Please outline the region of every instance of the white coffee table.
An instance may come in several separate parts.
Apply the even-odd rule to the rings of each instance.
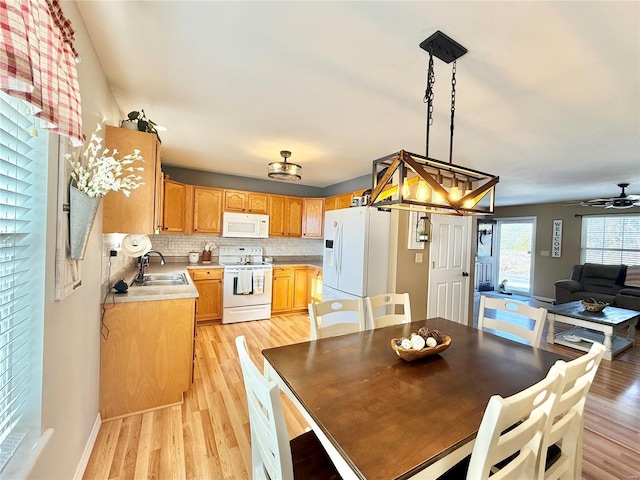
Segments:
[[[558,344],[585,351],[589,351],[592,342],[598,342],[603,343],[606,349],[604,358],[611,361],[615,355],[629,347],[635,345],[635,329],[640,317],[640,312],[631,310],[608,306],[601,312],[590,312],[585,310],[579,300],[567,303],[548,307],[548,323],[547,344]],[[555,334],[555,321],[575,326],[574,328]],[[615,335],[615,328],[628,326],[627,337],[619,337]]]

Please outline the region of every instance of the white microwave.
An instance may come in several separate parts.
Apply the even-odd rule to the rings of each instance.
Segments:
[[[268,238],[269,230],[269,216],[260,214],[249,214],[230,212],[223,212],[223,220],[222,237],[249,238]]]

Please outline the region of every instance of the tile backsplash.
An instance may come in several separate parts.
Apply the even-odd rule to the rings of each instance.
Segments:
[[[265,239],[237,238],[231,238],[212,235],[154,235],[150,237],[154,249],[158,250],[166,256],[187,256],[189,252],[202,252],[206,243],[216,245],[212,252],[214,257],[218,255],[218,247],[222,245],[245,246],[263,246],[264,256],[322,256],[322,240],[316,240],[296,238],[272,237]]]

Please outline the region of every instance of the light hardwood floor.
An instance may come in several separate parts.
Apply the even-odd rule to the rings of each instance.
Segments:
[[[261,351],[265,348],[309,340],[308,316],[304,314],[273,316],[270,320],[224,325],[210,325],[198,326],[194,383],[184,399],[183,405],[103,423],[85,473],[84,479],[235,479],[250,478],[250,447],[248,418],[244,390],[234,342],[236,336],[245,334],[252,358],[259,366],[263,363]],[[640,345],[620,354],[613,362],[603,361],[597,375],[586,405],[584,447],[583,480],[640,480]],[[304,432],[307,423],[283,395],[285,414],[290,435],[294,436]],[[574,358],[582,352],[560,346],[545,344],[543,335],[543,348]]]

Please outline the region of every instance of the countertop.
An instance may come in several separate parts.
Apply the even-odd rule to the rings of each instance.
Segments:
[[[207,265],[202,263],[192,264],[185,261],[166,261],[165,265],[152,261],[144,273],[184,273],[187,278],[187,285],[165,286],[140,286],[132,283],[137,273],[137,268],[133,266],[124,271],[121,277],[129,286],[127,293],[121,294],[114,293],[112,289],[106,299],[105,304],[115,303],[166,300],[185,298],[197,298],[199,294],[188,272],[193,269],[220,269],[225,267],[215,261]],[[308,266],[316,268],[322,268],[322,260],[305,258],[303,259],[274,259],[272,266]]]
[[[139,302],[146,301],[168,300],[184,298],[197,298],[199,294],[188,272],[185,264],[168,262],[164,266],[157,263],[151,263],[147,268],[145,273],[181,273],[185,274],[188,283],[186,285],[164,286],[141,286],[133,284],[133,280],[137,273],[137,268],[132,267],[126,270],[122,276],[124,280],[129,286],[127,293],[121,294],[113,293],[109,293],[105,302],[106,304],[111,303]]]

